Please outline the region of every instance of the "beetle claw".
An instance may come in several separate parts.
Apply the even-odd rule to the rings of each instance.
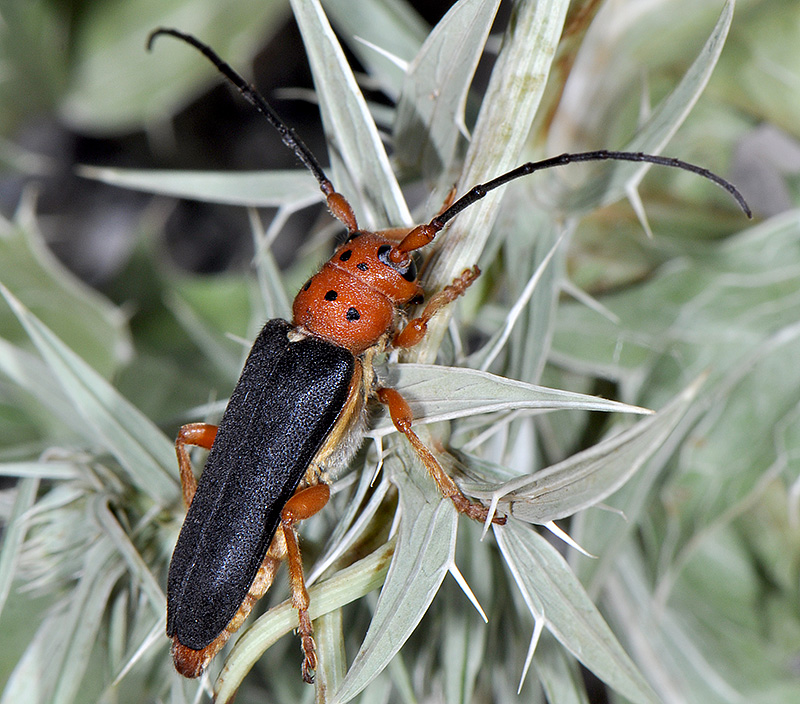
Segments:
[[[303,613],[300,618],[300,626],[298,630],[301,638],[301,647],[304,657],[301,669],[302,673],[302,679],[308,684],[314,684],[315,673],[317,666],[317,659],[315,642],[311,633],[311,624],[310,620],[307,616],[307,612]]]

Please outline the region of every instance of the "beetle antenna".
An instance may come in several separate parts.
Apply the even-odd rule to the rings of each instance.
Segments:
[[[293,129],[286,124],[269,104],[264,97],[210,47],[193,36],[175,29],[167,28],[158,28],[150,34],[147,43],[148,52],[158,36],[167,35],[183,41],[201,52],[239,91],[245,99],[261,112],[279,133],[284,144],[290,148],[317,180],[323,193],[327,196],[335,192],[330,180],[313,154],[297,135]]]
[[[483,184],[476,185],[444,211],[434,218],[426,225],[414,229],[393,251],[393,258],[404,258],[405,254],[427,244],[450,220],[491,191],[511,181],[544,169],[578,162],[611,160],[650,163],[689,171],[715,183],[729,192],[749,219],[752,213],[742,194],[733,184],[709,170],[678,159],[637,152],[599,150],[579,153],[566,153],[536,162],[528,162]],[[279,133],[284,144],[290,148],[317,180],[321,190],[327,198],[328,206],[334,216],[345,224],[351,232],[357,230],[357,223],[351,207],[344,197],[337,193],[321,166],[310,150],[269,104],[264,97],[210,47],[191,35],[172,28],[158,28],[149,35],[147,46],[150,51],[157,36],[168,35],[183,41],[196,49],[208,59],[270,123]]]
[[[680,169],[694,173],[713,182],[726,190],[731,194],[748,218],[752,218],[752,213],[741,192],[731,183],[709,170],[676,158],[666,157],[637,152],[599,150],[579,153],[566,153],[539,161],[526,163],[485,183],[474,187],[433,220],[438,224],[443,225],[472,204],[481,199],[489,192],[511,181],[544,169],[579,162],[613,160],[620,161],[643,162]]]
[[[694,173],[713,182],[728,191],[736,201],[748,218],[752,218],[752,213],[741,192],[731,183],[709,170],[678,159],[636,152],[598,150],[578,153],[566,153],[539,161],[526,163],[485,183],[475,186],[427,224],[418,226],[409,232],[406,236],[389,254],[390,259],[396,263],[407,261],[409,253],[429,244],[444,225],[464,210],[487,195],[487,193],[504,185],[511,181],[544,169],[578,162],[616,160],[620,161],[643,162],[680,169]]]

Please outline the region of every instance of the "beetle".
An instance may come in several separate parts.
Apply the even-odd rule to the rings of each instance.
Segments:
[[[413,254],[430,243],[449,221],[492,190],[538,170],[580,161],[619,160],[645,162],[688,170],[723,186],[750,217],[747,205],[736,187],[708,170],[680,160],[641,153],[602,151],[566,154],[522,165],[472,189],[454,202],[452,194],[436,218],[410,229],[370,232],[359,228],[351,205],[335,189],[315,157],[258,92],[208,46],[192,36],[175,29],[159,28],[149,36],[148,50],[159,35],[173,36],[200,51],[279,132],[283,140],[317,180],[331,214],[347,228],[348,238],[294,298],[292,321],[268,320],[255,341],[218,427],[203,423],[184,425],[175,442],[184,499],[188,510],[169,567],[167,587],[167,634],[171,639],[175,668],[186,677],[197,677],[246,618],[256,600],[268,590],[281,563],[286,560],[303,653],[302,677],[312,683],[316,654],[295,524],[322,510],[330,496],[328,484],[337,468],[347,463],[364,433],[366,401],[373,396],[388,407],[394,425],[409,441],[445,498],[450,498],[457,510],[476,520],[505,524],[505,516],[490,515],[486,506],[468,500],[411,427],[413,416],[407,403],[397,390],[379,386],[373,368],[373,358],[391,348],[409,348],[420,342],[433,315],[463,294],[481,272],[474,266],[430,298],[420,315],[401,325],[403,311],[424,301]],[[188,452],[190,444],[210,450],[200,480],[196,481]]]

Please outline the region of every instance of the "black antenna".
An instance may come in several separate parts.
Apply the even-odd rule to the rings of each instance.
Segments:
[[[237,88],[244,98],[263,114],[280,135],[285,145],[289,147],[316,178],[323,193],[327,196],[334,192],[333,186],[311,151],[296,134],[294,130],[286,124],[257,90],[252,86],[211,48],[193,36],[175,29],[159,28],[150,33],[147,43],[147,49],[151,50],[155,39],[159,36],[166,35],[182,40],[198,50]]]
[[[665,157],[636,152],[598,150],[579,153],[566,153],[539,161],[526,163],[483,184],[476,185],[443,212],[434,218],[426,225],[418,226],[398,245],[393,249],[394,258],[404,258],[408,253],[431,241],[447,222],[491,191],[511,181],[544,169],[578,162],[611,160],[648,163],[685,170],[696,174],[722,187],[731,194],[748,218],[752,217],[751,211],[740,191],[731,183],[709,170],[675,158]],[[156,37],[166,35],[182,40],[202,53],[278,131],[283,141],[296,155],[315,177],[327,199],[332,214],[344,223],[351,232],[358,228],[349,203],[336,191],[317,160],[308,148],[296,134],[280,117],[257,90],[252,86],[211,48],[193,36],[175,29],[158,28],[150,34],[146,47],[150,50]]]
[[[650,163],[662,166],[677,168],[694,173],[713,182],[726,190],[731,194],[748,218],[752,217],[751,210],[739,190],[731,183],[709,170],[678,159],[637,152],[599,150],[579,153],[566,153],[535,162],[528,162],[485,183],[474,186],[465,194],[427,224],[417,226],[393,249],[389,256],[392,261],[399,264],[406,261],[410,253],[430,243],[445,224],[471,205],[483,198],[491,191],[521,177],[549,168],[578,162],[611,160]]]
[[[483,184],[476,185],[443,212],[431,221],[431,226],[440,228],[446,223],[465,209],[482,198],[489,192],[513,180],[549,168],[579,162],[612,160],[650,163],[662,166],[677,168],[694,173],[720,186],[731,194],[748,218],[752,218],[752,212],[739,190],[731,183],[709,170],[675,158],[652,155],[646,153],[599,150],[579,153],[566,153],[539,161],[526,163]]]

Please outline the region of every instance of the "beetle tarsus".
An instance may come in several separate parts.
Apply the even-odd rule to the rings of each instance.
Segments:
[[[463,493],[459,492],[460,493],[449,496],[455,507],[459,512],[480,523],[485,523],[489,515],[490,509],[482,504],[470,501]],[[506,516],[496,514],[491,517],[491,522],[497,525],[504,525],[507,521]]]
[[[298,634],[300,635],[302,652],[304,657],[301,670],[303,680],[309,684],[313,684],[315,672],[317,667],[316,647],[313,635],[313,629],[307,609],[299,610],[299,623]]]

